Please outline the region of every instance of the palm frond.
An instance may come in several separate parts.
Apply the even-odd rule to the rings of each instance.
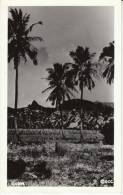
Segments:
[[[30,41],[43,41],[43,38],[38,36],[30,37],[28,35],[27,40]]]
[[[107,65],[106,66],[106,67],[103,73],[102,72],[102,77],[105,78],[107,78],[107,83],[111,84],[113,82],[114,78],[114,41],[110,43],[109,42],[109,46],[103,48],[103,50],[99,57],[99,61],[103,60],[103,64]]]
[[[37,56],[38,50],[37,48],[30,44],[29,47],[26,48],[26,52],[29,57],[33,62],[34,65],[37,65],[38,64],[37,60]]]
[[[11,18],[8,19],[8,40],[9,38],[8,44],[8,60],[9,62],[13,59],[18,56],[19,59],[22,58],[26,61],[27,60],[26,55],[28,55],[31,60],[32,60],[34,65],[37,65],[38,61],[37,60],[37,56],[38,50],[30,43],[33,41],[40,41],[44,40],[42,38],[38,36],[33,36],[35,37],[28,36],[28,33],[32,31],[33,27],[38,24],[41,25],[42,23],[40,20],[39,22],[32,24],[28,29],[27,27],[30,17],[30,15],[26,13],[24,15],[21,9],[15,9],[11,8],[9,11],[11,15]]]
[[[105,56],[109,57],[114,58],[114,42],[110,43],[109,42],[109,46],[103,48],[103,50],[99,57],[99,60],[103,59]]]
[[[54,88],[55,87],[51,86],[42,91],[42,93],[44,93]]]
[[[82,89],[82,88],[87,86],[87,87],[90,91],[95,85],[93,80],[92,79],[93,77],[97,78],[98,77],[97,66],[95,66],[95,64],[91,62],[92,59],[95,55],[95,53],[92,53],[90,52],[88,47],[82,48],[84,47],[78,46],[76,50],[74,52],[72,51],[71,50],[70,55],[75,63],[75,64],[72,65],[72,69],[71,74],[73,74],[74,82],[77,84],[79,84],[79,88]]]
[[[32,30],[34,27],[34,26],[39,25],[43,25],[43,22],[41,21],[34,23],[26,30],[25,34],[29,34]]]
[[[63,65],[59,63],[55,63],[52,68],[48,68],[47,71],[48,71],[48,75],[47,79],[49,82],[49,87],[42,92],[46,92],[48,90],[53,89],[48,97],[46,101],[51,101],[53,105],[55,104],[59,104],[63,103],[63,102],[65,98],[70,99],[73,95],[72,91],[76,91],[77,93],[77,90],[74,86],[71,74],[70,75],[70,71],[72,71],[72,67],[69,62],[69,64],[63,64]]]
[[[107,78],[107,83],[111,84],[113,82],[114,78],[114,66],[110,64],[111,65],[107,66],[102,75],[104,77],[102,78]]]

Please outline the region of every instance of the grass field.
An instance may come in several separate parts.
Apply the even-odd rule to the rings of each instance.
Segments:
[[[113,146],[109,145],[100,145],[97,143],[82,143],[71,141],[68,139],[64,140],[58,137],[56,142],[56,138],[47,140],[46,139],[42,142],[32,143],[22,143],[18,144],[8,143],[8,159],[14,161],[18,159],[21,159],[25,161],[26,165],[25,169],[23,173],[20,177],[14,179],[8,178],[8,185],[12,185],[39,186],[111,186],[114,184],[110,183],[101,184],[101,179],[108,180],[113,180],[113,171],[114,163],[113,159],[114,153]],[[46,164],[47,175],[41,173],[41,168],[36,171],[35,167],[44,161]],[[28,138],[29,132],[24,136]]]

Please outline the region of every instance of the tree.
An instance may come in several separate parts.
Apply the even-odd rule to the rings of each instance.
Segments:
[[[101,131],[101,132],[104,136],[105,140],[104,138],[105,144],[108,144],[113,145],[114,143],[114,121],[115,120],[111,119],[109,121],[105,123]]]
[[[15,129],[17,129],[17,114],[18,96],[18,67],[20,63],[21,59],[24,59],[26,63],[28,57],[29,58],[33,61],[34,66],[35,65],[37,65],[37,57],[38,49],[31,43],[34,41],[42,41],[42,38],[38,36],[31,36],[30,34],[34,26],[38,24],[42,26],[42,22],[40,21],[36,23],[35,23],[28,27],[29,19],[30,19],[30,15],[26,13],[24,15],[21,9],[17,10],[18,9],[10,9],[11,18],[8,19],[8,62],[10,62],[12,60],[14,63],[14,67],[16,75],[15,78],[15,106],[14,104],[15,112]]]
[[[80,97],[81,103],[80,113],[81,123],[81,137],[83,138],[82,134],[83,126],[83,93],[83,89],[86,87],[90,90],[95,87],[95,84],[93,78],[96,77],[97,77],[97,67],[95,63],[92,63],[92,59],[95,55],[95,53],[90,53],[89,48],[84,48],[80,46],[78,46],[76,50],[70,52],[70,56],[71,56],[74,62],[73,64],[72,62],[72,68],[71,73],[72,71],[73,78],[75,82],[75,85],[78,85],[81,93]]]
[[[53,68],[49,68],[47,69],[48,73],[48,77],[46,78],[49,83],[49,87],[42,91],[42,93],[46,92],[47,91],[52,90],[46,101],[51,101],[53,106],[54,105],[55,105],[57,110],[61,111],[60,112],[61,120],[62,134],[64,138],[63,131],[63,126],[64,128],[63,119],[62,108],[62,104],[65,100],[65,98],[70,99],[73,95],[72,91],[77,91],[72,82],[70,72],[68,63],[63,65],[58,63],[54,63],[56,64],[53,64]]]
[[[102,74],[103,78],[107,78],[107,83],[111,84],[113,82],[114,78],[114,41],[110,43],[109,42],[109,46],[103,48],[102,53],[100,55],[99,59],[101,62],[102,60],[104,64],[106,64],[105,70],[104,70]]]

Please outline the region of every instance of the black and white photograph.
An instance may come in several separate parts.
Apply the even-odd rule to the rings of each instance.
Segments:
[[[74,187],[114,187],[114,96],[115,62],[114,58],[115,54],[114,21],[114,6],[8,6],[8,54],[7,58],[8,64],[7,97],[8,101],[7,110],[7,186],[61,186],[65,187],[69,186]]]

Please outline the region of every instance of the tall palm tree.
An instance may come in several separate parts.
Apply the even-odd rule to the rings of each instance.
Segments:
[[[104,72],[102,74],[103,78],[107,78],[107,83],[111,84],[113,82],[114,78],[114,41],[110,43],[109,42],[109,46],[103,48],[102,53],[100,55],[99,60],[106,64],[106,66]]]
[[[72,72],[74,80],[75,80],[75,84],[78,85],[81,92],[80,96],[81,104],[80,110],[81,126],[81,138],[83,138],[82,134],[83,126],[83,92],[84,88],[87,87],[89,91],[90,90],[95,87],[95,84],[93,78],[96,77],[97,77],[97,68],[95,63],[92,63],[92,59],[95,55],[95,53],[90,53],[89,48],[84,48],[80,46],[79,45],[75,51],[71,51],[69,54],[72,58],[74,62],[73,64],[72,62],[72,68],[71,72]]]
[[[32,43],[34,41],[42,41],[42,38],[38,36],[31,36],[30,34],[34,26],[38,24],[42,25],[42,22],[40,21],[29,26],[28,25],[30,17],[30,15],[26,13],[27,14],[23,14],[22,10],[20,8],[19,10],[15,9],[10,9],[10,12],[11,16],[8,20],[8,61],[9,63],[12,59],[14,63],[15,74],[16,72],[15,81],[15,106],[14,104],[15,112],[15,127],[17,130],[17,114],[18,96],[18,67],[22,58],[23,59],[25,60],[25,63],[29,57],[33,62],[34,65],[37,65],[37,54],[38,50],[37,49]]]
[[[53,68],[49,68],[47,69],[48,73],[48,77],[46,78],[49,83],[49,87],[42,91],[42,93],[46,92],[47,91],[52,90],[46,101],[51,101],[53,106],[54,104],[56,108],[56,109],[60,111],[61,120],[62,134],[64,138],[63,131],[63,126],[64,128],[63,119],[62,108],[62,104],[65,100],[65,98],[70,99],[73,95],[72,91],[77,91],[72,82],[70,75],[69,65],[67,64],[63,64],[55,63],[54,65],[53,63]]]

